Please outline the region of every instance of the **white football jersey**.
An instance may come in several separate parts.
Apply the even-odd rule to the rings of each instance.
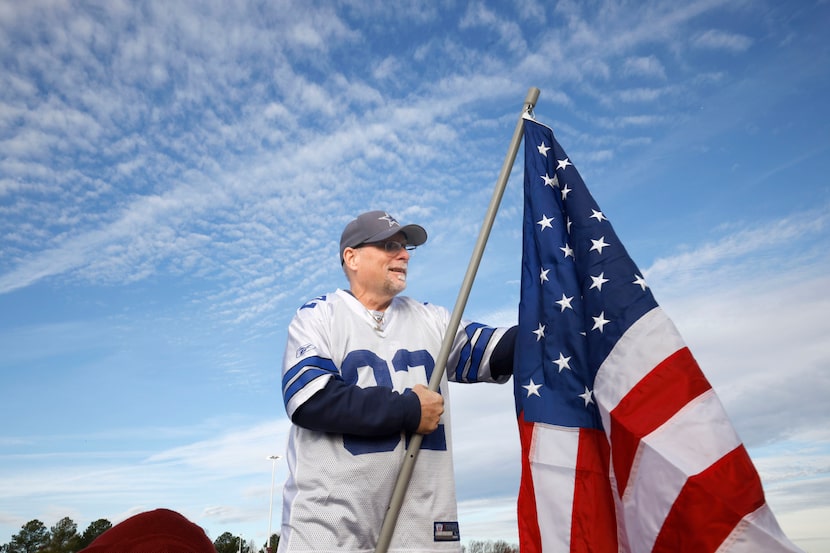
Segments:
[[[332,294],[316,298],[300,308],[290,324],[283,366],[283,398],[289,416],[334,376],[361,387],[385,386],[401,393],[419,383],[428,385],[451,316],[447,309],[396,296],[379,324],[366,308],[346,291],[338,290]],[[408,445],[406,433],[384,438],[369,438],[315,431],[293,425],[286,450],[289,475],[284,488],[282,527],[279,552],[373,552]],[[389,548],[390,552],[437,552],[460,551],[450,433],[450,404],[446,379],[469,382],[491,381],[489,357],[505,330],[464,322],[459,327],[440,388],[446,405],[438,430],[425,436]]]

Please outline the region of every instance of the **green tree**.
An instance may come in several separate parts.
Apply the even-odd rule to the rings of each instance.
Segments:
[[[94,521],[88,526],[79,539],[79,550],[87,547],[99,536],[112,527],[112,523],[106,519],[99,519]]]
[[[234,536],[229,532],[223,532],[214,542],[214,546],[217,552],[218,553],[238,553],[240,550],[240,543],[241,537]],[[249,544],[243,542],[241,548],[242,553],[252,553]]]
[[[50,537],[44,553],[74,553],[80,549],[79,544],[80,537],[77,532],[77,525],[73,520],[68,517],[64,517],[50,529]]]
[[[270,538],[270,543],[266,543],[263,549],[264,553],[275,553],[279,544],[280,536],[278,533],[273,533]],[[270,544],[270,550],[267,548]]]
[[[12,536],[11,541],[8,545],[7,549],[8,553],[36,553],[45,547],[50,541],[49,531],[44,524],[40,520],[34,519],[23,525],[20,532]]]

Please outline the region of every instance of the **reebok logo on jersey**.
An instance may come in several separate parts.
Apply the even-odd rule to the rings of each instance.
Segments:
[[[434,541],[460,541],[459,525],[457,521],[436,521],[434,524]]]
[[[296,358],[299,358],[303,356],[308,352],[317,348],[314,345],[309,343],[298,348],[296,352]]]

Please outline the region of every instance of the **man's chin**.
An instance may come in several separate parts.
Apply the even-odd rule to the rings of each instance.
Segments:
[[[396,295],[404,291],[406,287],[406,282],[404,281],[397,280],[388,282],[387,290],[394,295]]]

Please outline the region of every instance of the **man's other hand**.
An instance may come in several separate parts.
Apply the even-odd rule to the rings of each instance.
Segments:
[[[419,427],[416,432],[420,434],[428,434],[436,430],[438,426],[440,418],[444,411],[444,399],[439,393],[431,391],[425,386],[421,384],[417,384],[411,389],[419,397],[421,408],[421,415]]]

